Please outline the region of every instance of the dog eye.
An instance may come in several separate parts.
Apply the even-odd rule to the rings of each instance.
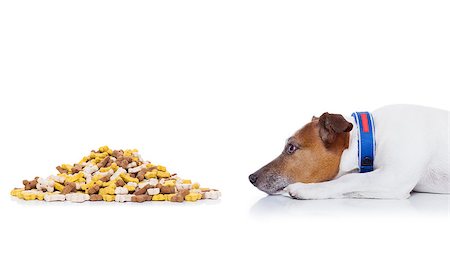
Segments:
[[[299,148],[297,147],[296,146],[292,144],[289,144],[287,145],[285,150],[287,154],[292,154]]]

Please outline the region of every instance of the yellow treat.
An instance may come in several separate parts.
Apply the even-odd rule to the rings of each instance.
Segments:
[[[120,175],[122,178],[126,183],[131,182],[139,183],[139,180],[136,178],[131,177],[130,175],[126,173],[123,173]]]
[[[191,193],[185,196],[185,200],[188,201],[194,202],[201,199],[202,197],[202,195],[198,193]]]
[[[116,180],[111,180],[113,181],[103,182],[102,186],[105,187],[111,187],[115,189],[116,187]],[[101,182],[100,180],[99,182]]]
[[[23,193],[23,199],[26,200],[35,200],[36,198],[36,194],[32,193]]]
[[[166,200],[166,196],[163,194],[157,194],[153,196],[152,199],[154,201],[164,201]]]
[[[155,171],[151,171],[153,172],[147,172],[145,173],[145,177],[146,179],[155,178],[157,177],[157,172]]]
[[[181,183],[186,184],[192,184],[191,180],[186,179],[181,181],[183,182]]]
[[[81,172],[78,173],[73,175],[74,176],[69,176],[66,178],[66,182],[73,182],[77,181],[82,178],[83,178],[84,174]]]
[[[95,182],[102,178],[103,176],[104,175],[97,174],[95,175],[90,179]]]
[[[170,201],[171,198],[177,194],[165,194],[165,198],[167,198],[164,200],[169,201]]]
[[[73,168],[73,166],[69,164],[63,164],[62,163],[61,168],[68,170]]]
[[[57,176],[64,177],[66,180],[68,176],[66,173],[59,173],[61,174],[57,174]]]
[[[38,199],[39,200],[43,200],[44,196],[45,195],[41,192],[37,192],[34,190],[30,191],[23,191],[22,194],[22,198],[25,200],[34,200]]]
[[[199,189],[200,187],[201,186],[197,183],[195,183],[192,185],[192,189]]]
[[[100,147],[99,150],[101,152],[107,152],[109,149],[109,147],[105,145],[105,146]]]
[[[90,182],[83,185],[81,185],[81,189],[84,190],[86,190],[92,187],[96,182],[92,180]]]
[[[87,162],[89,159],[89,157],[86,157],[86,156],[82,158],[79,163],[80,164]]]
[[[37,199],[42,201],[44,199],[44,195],[46,194],[42,193],[38,193],[37,195]]]
[[[157,168],[159,171],[166,172],[167,171],[165,166],[158,165]]]
[[[126,185],[123,187],[127,188],[128,191],[131,192],[135,191],[135,187],[134,186]]]
[[[114,170],[114,172],[118,169],[118,165],[114,162],[115,163],[112,163],[110,167],[112,167],[110,168]]]
[[[62,164],[61,167],[62,168],[67,170],[69,174],[72,174],[72,171],[71,171],[73,167],[72,165],[68,164]]]
[[[100,186],[101,187],[102,187],[102,183],[104,182],[100,181],[95,181],[97,182],[91,181],[90,183],[82,185],[81,188],[81,190],[84,190],[86,194],[87,192],[88,194],[88,190],[96,184]]]
[[[154,167],[154,165],[150,163],[148,163],[147,165],[146,163],[146,168],[150,168]]]
[[[16,197],[20,195],[23,190],[24,192],[24,189],[22,188],[18,189],[13,189],[10,193],[11,195]]]
[[[22,191],[18,193],[17,196],[19,199],[23,199],[24,197],[23,196],[23,192]]]
[[[175,180],[169,180],[165,181],[163,185],[166,186],[175,186]]]
[[[106,195],[111,194],[112,196],[115,192],[115,188],[111,187],[105,187],[107,188],[102,188],[99,190],[99,194],[102,195]]]
[[[115,195],[111,194],[113,195],[103,194],[105,195],[99,194],[102,195],[103,200],[109,202],[111,202],[115,200]]]
[[[157,177],[160,178],[166,178],[170,177],[170,173],[168,172],[161,171],[157,171]]]
[[[104,167],[99,170],[101,172],[107,172],[112,168],[110,167]]]
[[[65,187],[61,184],[57,182],[54,182],[54,188],[59,191],[61,192],[64,188]]]

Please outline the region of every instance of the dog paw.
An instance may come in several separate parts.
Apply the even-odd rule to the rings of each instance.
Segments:
[[[291,197],[295,199],[306,200],[325,199],[330,198],[325,189],[321,187],[318,187],[318,185],[313,183],[307,183],[309,184],[301,183],[295,183],[288,186],[284,189]]]
[[[307,190],[304,188],[307,188],[306,184],[300,183],[296,183],[288,186],[284,189],[292,198],[297,199],[308,199],[307,196],[304,195],[306,194],[302,194]]]

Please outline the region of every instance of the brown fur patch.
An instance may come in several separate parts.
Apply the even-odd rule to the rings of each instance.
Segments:
[[[317,183],[332,180],[338,173],[341,156],[343,151],[349,147],[349,132],[352,128],[352,124],[346,121],[341,115],[324,113],[319,119],[315,117],[307,124],[293,135],[288,141],[284,152],[274,160],[253,174],[251,176],[254,182],[251,182],[258,188],[268,193],[274,193],[280,190],[289,184],[297,182],[308,183]],[[290,144],[298,148],[295,152],[290,153],[286,151]]]
[[[349,146],[349,133],[347,132],[339,134],[336,136],[333,143],[325,145],[319,135],[320,128],[318,120],[314,120],[298,131],[290,140],[301,147],[295,153],[285,158],[284,167],[279,169],[286,171],[287,176],[297,182],[310,183],[314,183],[326,181],[333,179],[337,175],[342,152]]]

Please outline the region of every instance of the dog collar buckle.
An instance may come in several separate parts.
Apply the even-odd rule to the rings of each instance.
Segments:
[[[351,115],[354,117],[357,127],[358,133],[358,162],[360,173],[371,172],[374,168],[375,150],[376,146],[375,139],[375,134],[374,121],[372,115],[368,112],[355,112]]]

